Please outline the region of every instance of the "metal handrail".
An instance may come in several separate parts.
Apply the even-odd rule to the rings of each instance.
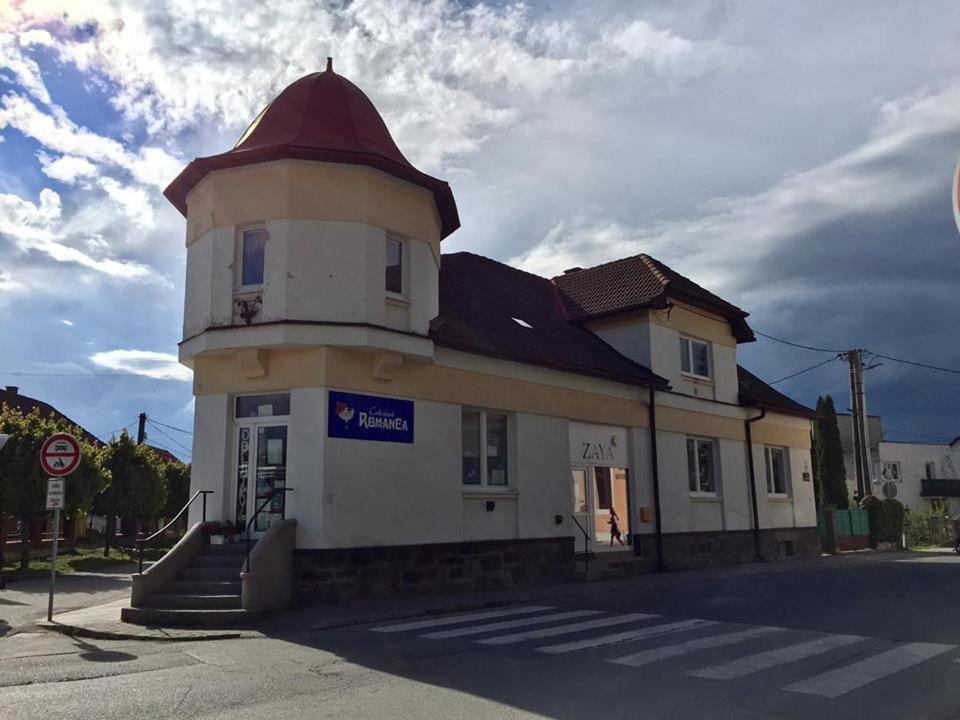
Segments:
[[[284,487],[282,488],[273,488],[267,496],[248,521],[245,534],[246,548],[246,572],[249,573],[251,569],[250,559],[251,541],[250,532],[254,521],[276,494],[281,493],[292,492],[293,488]]]
[[[206,522],[206,496],[215,492],[211,490],[198,490],[170,522],[158,531],[146,538],[138,539],[135,541],[139,554],[139,574],[143,574],[143,548],[144,544],[149,542],[161,535],[179,520],[192,504],[198,496],[202,496],[202,521]]]
[[[585,572],[589,575],[589,557],[590,553],[589,548],[589,535],[572,513],[570,515],[571,518],[580,530],[584,537],[584,548]]]

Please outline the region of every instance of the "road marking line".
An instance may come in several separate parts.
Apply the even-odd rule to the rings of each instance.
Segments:
[[[711,679],[726,680],[752,674],[773,667],[785,664],[826,652],[864,640],[862,636],[846,635],[834,635],[787,646],[742,657],[723,664],[713,665],[688,672],[687,675]]]
[[[638,667],[650,663],[673,658],[692,653],[701,650],[724,647],[740,643],[747,640],[784,631],[785,628],[761,626],[755,628],[692,640],[685,642],[656,648],[618,658],[607,660],[612,663],[634,667]]]
[[[685,620],[641,628],[639,629],[559,644],[535,648],[539,652],[550,654],[560,654],[614,644],[661,636],[720,624],[716,621],[696,619]]]
[[[531,639],[538,639],[566,634],[603,627],[605,627],[659,617],[658,615],[643,613],[633,613],[584,621],[567,625],[527,631],[506,635],[497,636],[476,641],[481,644],[496,645],[502,645],[515,643]]]
[[[556,613],[529,618],[487,624],[424,634],[419,637],[434,639],[443,639],[483,633],[520,627],[527,625],[541,624],[556,621],[571,619],[584,616],[601,614],[601,611],[593,610],[579,610]]]
[[[554,606],[544,606],[534,605],[516,608],[468,613],[459,613],[426,620],[370,628],[371,631],[388,633],[406,631],[487,619],[545,611],[555,609]]]
[[[900,646],[888,651],[802,681],[786,686],[784,690],[834,698],[877,680],[925,661],[953,649],[954,645],[916,642]]]

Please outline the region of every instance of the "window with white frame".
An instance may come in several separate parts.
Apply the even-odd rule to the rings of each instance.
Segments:
[[[267,241],[269,236],[265,228],[250,228],[242,231],[240,239],[238,289],[243,290],[259,289],[263,286],[265,273],[265,253]]]
[[[937,471],[935,462],[926,462],[924,467],[925,471],[925,478],[929,480],[935,478]]]
[[[689,488],[691,495],[718,496],[718,481],[716,443],[714,439],[700,438],[686,438],[688,468]]]
[[[680,337],[680,346],[681,371],[686,374],[705,379],[711,379],[710,345],[703,341],[685,337]]]
[[[899,482],[901,478],[900,469],[900,462],[895,462],[883,461],[882,466],[881,475],[885,481],[892,481]]]
[[[768,494],[787,496],[788,490],[787,449],[782,447],[765,447],[765,454],[766,473]]]
[[[503,487],[508,485],[508,416],[501,412],[463,408],[462,413],[462,483],[467,486],[478,486]]]
[[[385,243],[385,289],[388,294],[399,296],[404,294],[403,242],[397,238],[387,237]]]

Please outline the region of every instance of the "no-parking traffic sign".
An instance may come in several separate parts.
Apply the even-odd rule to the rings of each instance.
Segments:
[[[41,450],[41,465],[46,473],[55,477],[63,477],[74,471],[79,464],[81,453],[79,444],[73,436],[65,433],[58,433],[45,440]]]

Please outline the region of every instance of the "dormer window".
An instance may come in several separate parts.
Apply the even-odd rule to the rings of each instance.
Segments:
[[[259,289],[263,287],[265,271],[265,250],[268,234],[265,228],[256,228],[242,231],[240,246],[240,267],[239,290],[245,290]]]
[[[404,295],[403,268],[403,242],[399,239],[387,237],[386,241],[385,250],[385,289],[388,295],[401,297]]]
[[[712,378],[710,356],[710,348],[707,342],[691,338],[681,337],[680,343],[681,369],[682,373],[695,377],[708,380]]]

